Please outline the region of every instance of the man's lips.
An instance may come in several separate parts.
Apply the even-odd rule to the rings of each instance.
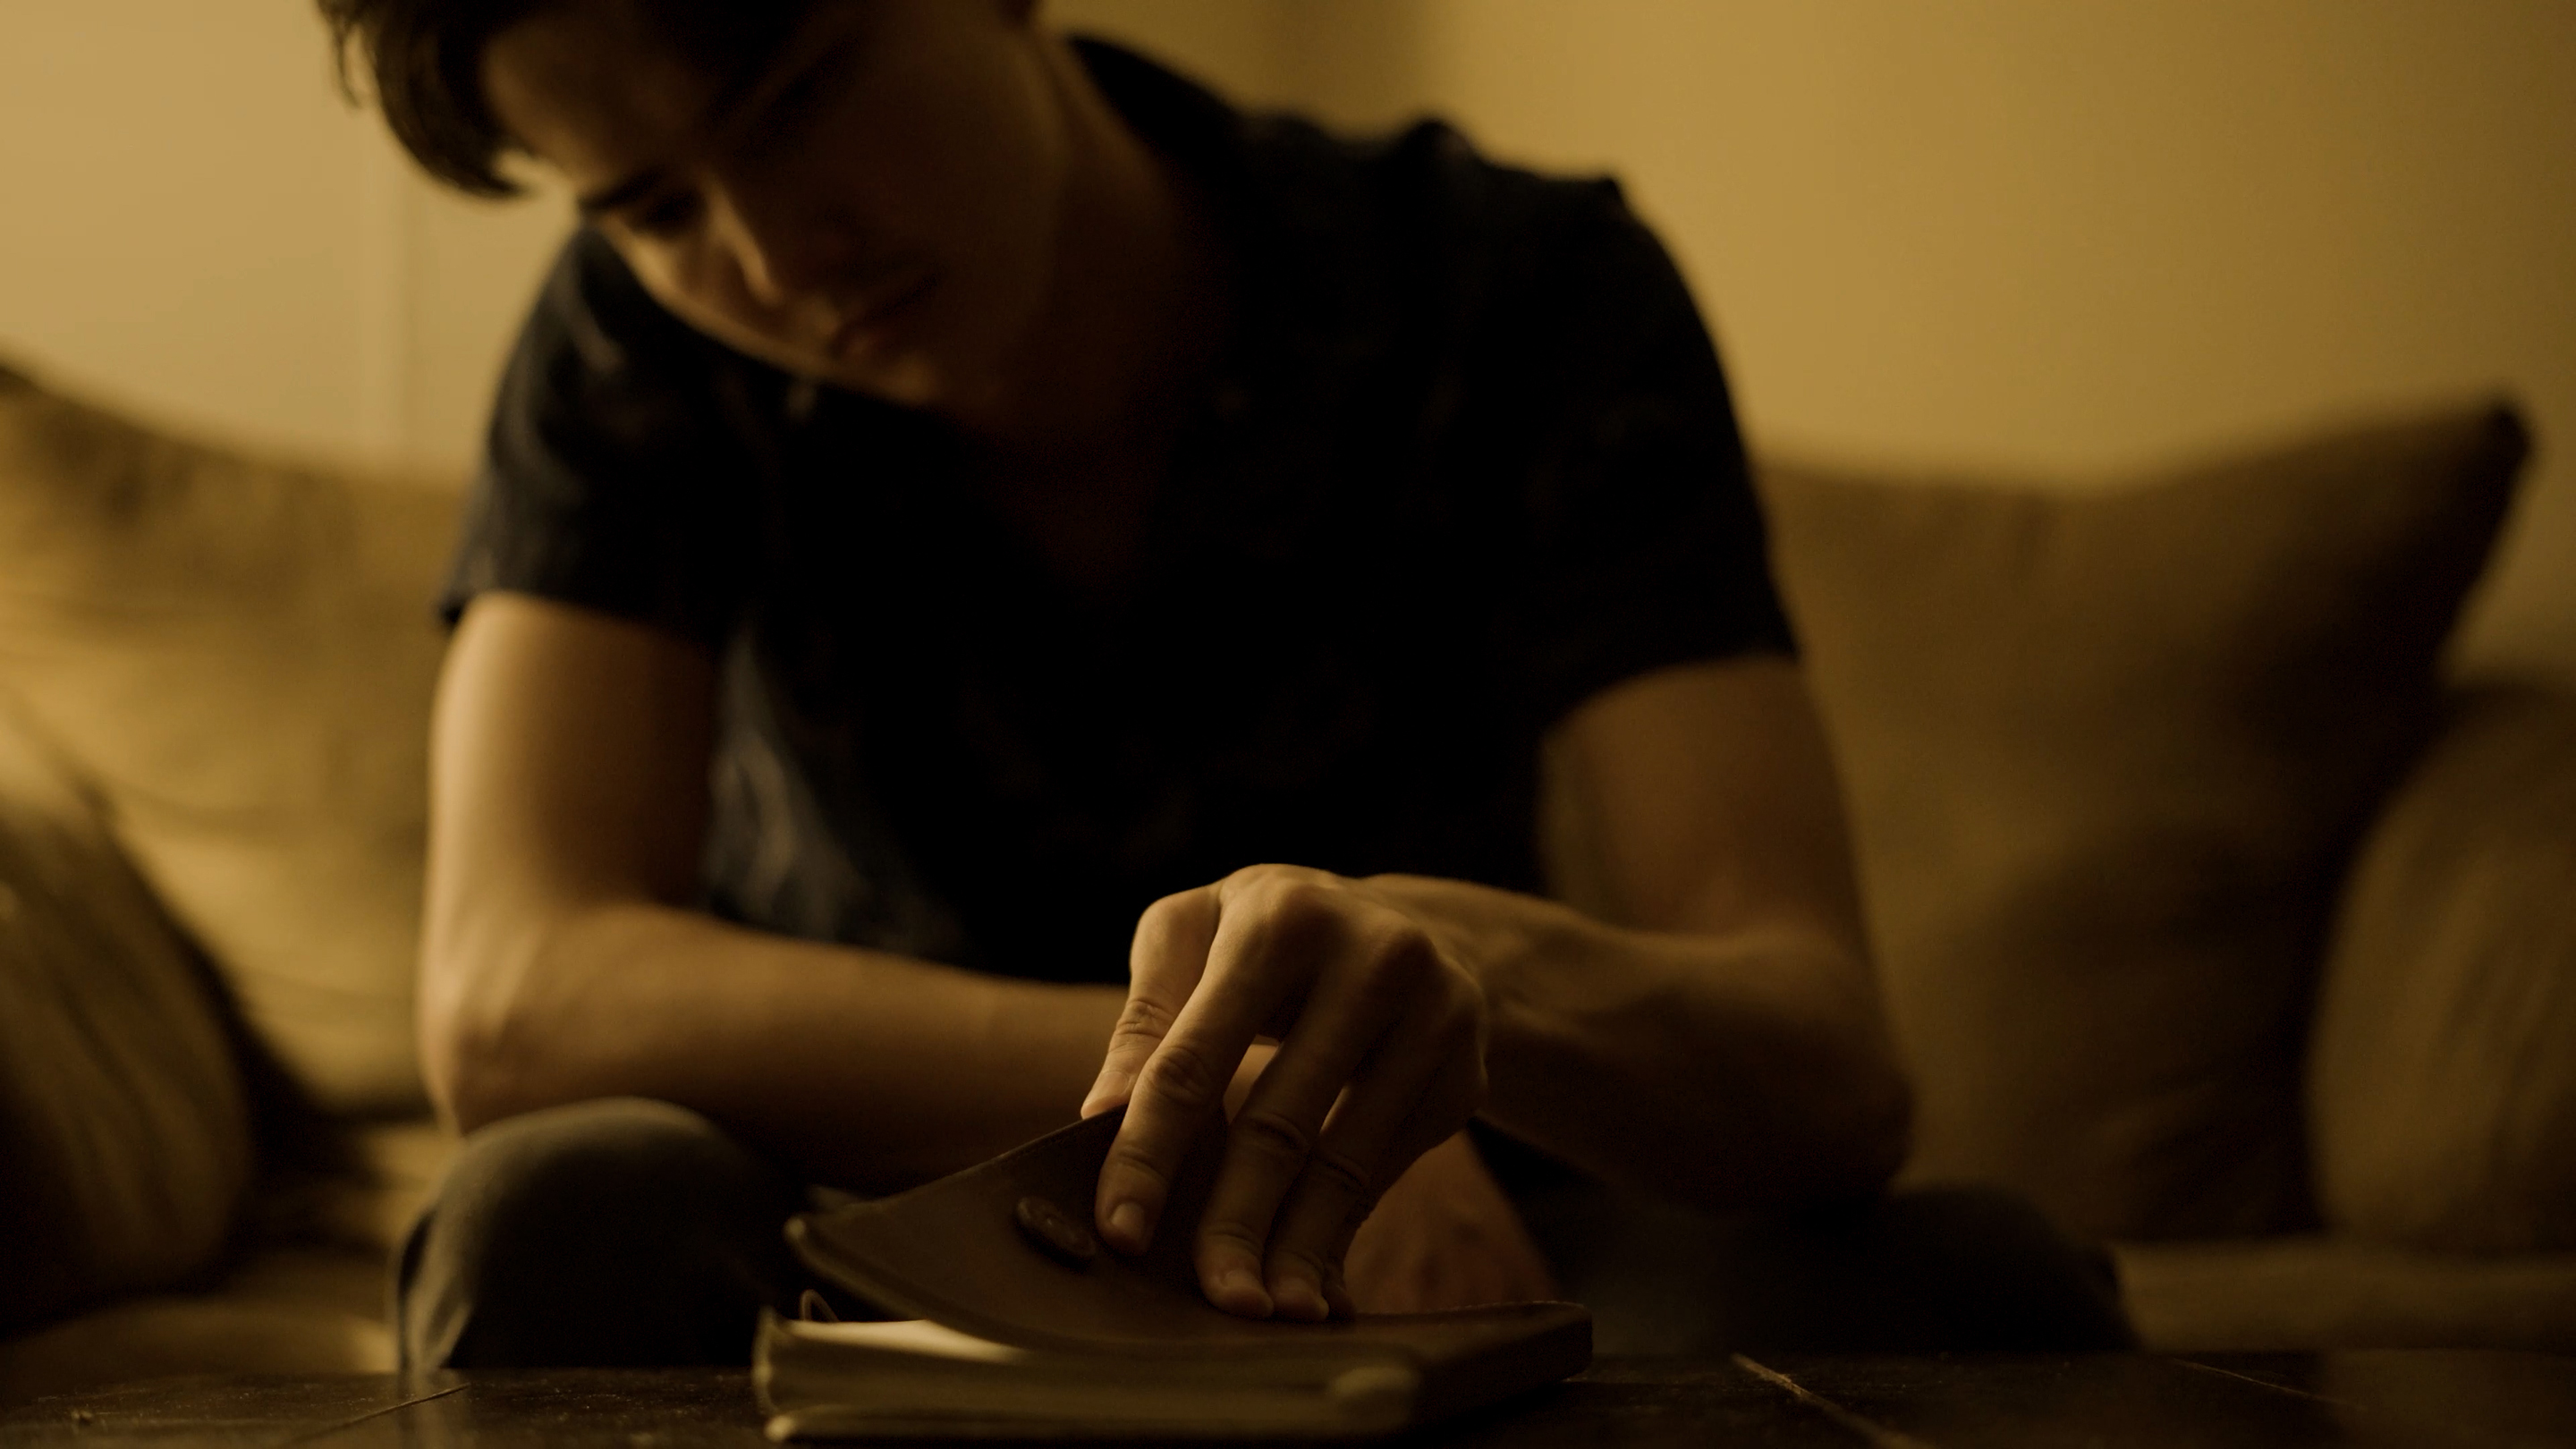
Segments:
[[[826,349],[836,358],[867,348],[887,327],[912,309],[937,286],[937,275],[926,269],[906,273],[889,285],[874,292],[869,299],[847,314],[831,334]]]

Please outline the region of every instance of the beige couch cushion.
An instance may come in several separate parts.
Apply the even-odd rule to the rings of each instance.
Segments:
[[[2318,1194],[2326,1223],[2362,1239],[2418,1248],[2481,1251],[2576,1250],[2576,698],[2534,690],[2490,689],[2465,697],[2452,722],[2373,828],[2348,888],[2314,1021],[2309,1080]]]
[[[2117,1237],[2247,1234],[2295,1225],[2307,1217],[2297,1064],[2314,959],[2347,854],[2382,793],[2427,733],[2435,702],[2434,660],[2502,515],[2526,441],[2510,410],[2483,406],[2333,435],[2108,491],[1879,481],[1786,467],[1769,474],[1777,563],[1855,814],[1863,880],[1894,1025],[1918,1082],[1920,1117],[1912,1180],[1980,1180],[2020,1188],[2077,1229]]]
[[[107,1295],[172,1284],[209,1264],[233,1226],[253,1173],[254,1147],[247,1095],[213,980],[80,796],[0,699],[0,1337]]]
[[[2296,1235],[2264,1239],[2115,1245],[2113,1250],[2130,1315],[2145,1348],[2163,1352],[2275,1352],[2376,1348],[2480,1348],[2576,1351],[2576,1252],[2491,1256],[2417,1251],[2352,1240],[2339,1235]]]
[[[0,1405],[149,1378],[212,1373],[305,1375],[392,1370],[395,1356],[386,1310],[387,1260],[456,1148],[456,1138],[431,1121],[371,1123],[354,1136],[361,1176],[330,1183],[311,1227],[297,1242],[248,1256],[201,1290],[137,1295],[17,1337],[0,1337]]]
[[[420,887],[428,697],[444,640],[429,609],[457,502],[451,489],[256,462],[158,435],[74,400],[29,387],[0,387],[0,679],[99,792],[117,836],[178,918],[214,955],[256,1025],[326,1104],[341,1109],[401,1108],[420,1101],[409,1009]]]

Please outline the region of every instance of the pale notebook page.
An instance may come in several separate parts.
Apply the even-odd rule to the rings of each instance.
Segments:
[[[925,1319],[876,1322],[806,1322],[796,1325],[801,1337],[868,1348],[962,1360],[1001,1363],[1015,1362],[1028,1356],[1025,1350],[979,1338]]]

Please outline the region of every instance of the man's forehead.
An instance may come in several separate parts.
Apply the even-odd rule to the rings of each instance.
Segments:
[[[643,0],[556,0],[493,36],[481,56],[481,82],[493,114],[514,142],[566,176],[579,192],[613,186],[639,169],[658,164],[717,125],[740,89],[751,81],[789,26],[678,26]],[[702,28],[708,36],[679,33]]]

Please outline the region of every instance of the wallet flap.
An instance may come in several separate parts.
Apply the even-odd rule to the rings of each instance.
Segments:
[[[801,1215],[788,1225],[798,1255],[820,1276],[896,1315],[928,1319],[972,1335],[1016,1347],[1069,1352],[1262,1353],[1431,1361],[1471,1356],[1493,1344],[1580,1322],[1588,1341],[1588,1314],[1570,1304],[1523,1304],[1414,1315],[1369,1315],[1320,1323],[1239,1318],[1209,1304],[1197,1286],[1190,1241],[1213,1182],[1224,1137],[1218,1129],[1204,1134],[1184,1159],[1150,1250],[1132,1258],[1098,1241],[1091,1227],[1098,1174],[1125,1114],[1122,1109],[1081,1121],[977,1166],[900,1194]]]

